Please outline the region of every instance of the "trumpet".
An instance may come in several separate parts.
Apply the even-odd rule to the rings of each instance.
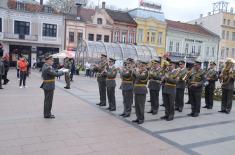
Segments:
[[[182,79],[183,81],[187,81],[192,74],[192,70],[188,72]]]

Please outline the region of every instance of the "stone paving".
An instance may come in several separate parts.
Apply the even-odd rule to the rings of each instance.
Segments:
[[[231,155],[235,154],[235,112],[233,109],[230,115],[222,114],[217,112],[220,108],[220,102],[216,102],[213,110],[208,110],[202,109],[199,118],[186,117],[186,114],[191,112],[190,106],[186,105],[183,113],[175,112],[175,119],[170,122],[160,120],[160,117],[164,115],[164,108],[161,107],[158,115],[153,116],[147,113],[145,115],[146,120],[144,124],[140,125],[133,124],[131,120],[135,119],[134,108],[130,118],[126,119],[118,116],[123,111],[121,90],[117,89],[120,85],[120,79],[117,80],[116,96],[117,104],[117,111],[113,112],[109,112],[102,108],[97,107],[95,104],[99,102],[98,88],[97,83],[95,78],[88,78],[81,76],[75,76],[71,91],[63,89],[64,85],[64,79],[57,80],[56,89],[54,99],[53,112],[56,116],[56,120],[46,120],[42,118],[43,98],[43,92],[39,89],[40,83],[40,75],[37,71],[33,72],[28,80],[28,84],[29,88],[21,89],[17,87],[18,80],[14,77],[15,71],[11,71],[10,74],[11,83],[4,88],[0,93],[0,155],[7,155],[24,154],[28,155],[61,154],[103,154],[111,155],[120,154],[132,155],[141,154],[163,154],[167,155],[176,154],[182,154]],[[149,103],[146,103],[146,112],[150,109]],[[204,105],[204,99],[202,99],[202,105]],[[184,100],[187,101],[187,95]]]

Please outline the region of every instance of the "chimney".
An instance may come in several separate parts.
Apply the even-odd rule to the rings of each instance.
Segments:
[[[40,0],[40,5],[43,5],[43,0]]]
[[[103,2],[102,3],[102,9],[105,9],[105,4],[107,3]]]
[[[204,17],[203,16],[203,14],[200,14],[200,18]]]

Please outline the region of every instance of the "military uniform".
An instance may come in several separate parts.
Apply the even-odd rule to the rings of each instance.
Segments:
[[[68,60],[64,62],[64,68],[68,69],[70,71],[67,73],[65,73],[65,78],[66,86],[63,88],[70,89],[70,80],[71,82],[70,75],[72,65],[70,61],[67,59]]]
[[[116,109],[115,91],[116,83],[115,79],[117,74],[117,70],[114,65],[113,66],[109,66],[107,70],[107,77],[106,81],[107,93],[109,105],[108,109],[111,111],[115,111]],[[111,59],[111,60],[115,61],[112,59]]]
[[[185,87],[186,83],[185,82],[182,78],[185,77],[186,73],[187,75],[187,69],[185,68],[178,68],[179,70],[179,74],[176,86],[176,91],[175,106],[175,110],[179,110],[177,111],[182,112],[184,105],[184,95]]]
[[[96,104],[102,106],[106,106],[106,82],[107,74],[106,72],[107,62],[101,61],[97,64],[99,65],[94,67],[94,71],[98,72],[97,73],[97,79],[99,90],[100,99],[100,103]]]
[[[206,79],[205,86],[205,102],[206,106],[203,108],[212,109],[213,105],[213,99],[215,87],[215,83],[218,79],[218,75],[216,71],[214,70],[216,69],[211,69],[213,68],[209,69],[205,72],[205,81]]]
[[[163,93],[163,102],[165,105],[165,116],[161,117],[161,119],[166,119],[164,120],[170,121],[174,119],[174,105],[176,90],[176,85],[177,81],[176,78],[177,70],[174,69],[172,70],[167,71],[163,80],[164,86],[162,91]]]
[[[229,114],[232,108],[233,93],[234,87],[234,76],[235,72],[231,69],[232,70],[223,70],[222,73],[222,87],[221,85],[222,89],[222,100],[221,111],[219,112],[223,112]]]
[[[152,68],[149,73],[149,81],[148,86],[150,93],[150,95],[151,109],[149,113],[152,113],[154,115],[158,113],[159,105],[159,93],[161,86],[161,81],[163,74],[162,76],[161,68],[159,67],[157,68]]]
[[[139,124],[142,124],[144,121],[144,112],[146,99],[147,89],[146,85],[147,85],[149,75],[147,70],[146,70],[142,72],[140,72],[142,73],[134,71],[133,75],[135,78],[134,91],[133,89],[135,96],[135,110],[137,118],[137,119],[132,122],[135,122]]]
[[[189,114],[188,115],[193,117],[197,117],[199,115],[201,106],[201,99],[202,91],[204,80],[204,72],[200,69],[196,71],[195,69],[191,69],[193,70],[188,74],[190,74],[188,80],[188,89],[189,101],[191,105],[192,112]]]
[[[122,70],[121,75],[122,81],[120,89],[122,89],[123,100],[124,110],[122,114],[121,115],[121,116],[128,117],[130,116],[133,102],[133,82],[132,73],[133,71],[129,68],[125,67],[123,71]]]
[[[2,77],[5,73],[4,63],[2,61],[0,56],[0,89],[4,89],[2,87]]]
[[[44,97],[45,95],[44,102],[44,116],[45,118],[49,118],[51,117],[51,113],[53,98],[55,86],[55,78],[56,76],[60,76],[64,74],[63,72],[57,72],[49,65],[45,63],[42,68],[42,74],[43,82],[41,86],[41,87],[44,91]]]

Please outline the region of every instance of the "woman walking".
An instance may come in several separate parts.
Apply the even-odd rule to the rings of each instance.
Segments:
[[[22,88],[24,87],[25,89],[26,87],[26,81],[27,73],[28,63],[26,59],[24,58],[26,57],[24,57],[20,58],[20,60],[18,61],[18,65],[20,73],[20,80],[19,87]],[[23,83],[23,87],[22,86],[22,81]]]

